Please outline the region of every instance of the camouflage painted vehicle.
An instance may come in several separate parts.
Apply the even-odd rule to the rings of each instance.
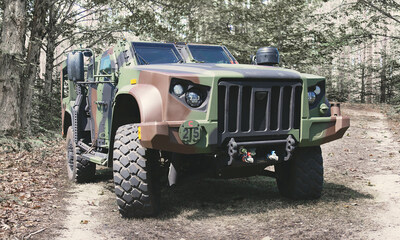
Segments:
[[[97,164],[112,167],[118,206],[121,214],[126,217],[149,216],[158,213],[160,198],[160,180],[165,177],[170,185],[189,176],[197,175],[220,178],[229,178],[262,175],[276,177],[279,190],[282,195],[294,199],[312,199],[320,197],[323,184],[323,167],[320,145],[342,137],[350,123],[349,118],[340,115],[339,104],[330,105],[325,96],[325,78],[271,66],[279,62],[278,50],[271,48],[260,48],[254,61],[258,65],[240,65],[224,46],[187,44],[132,42],[122,41],[96,58],[90,49],[80,49],[70,52],[62,68],[62,118],[63,134],[66,138],[68,177],[75,182],[87,182],[94,178]],[[275,171],[267,171],[265,167],[275,165]]]

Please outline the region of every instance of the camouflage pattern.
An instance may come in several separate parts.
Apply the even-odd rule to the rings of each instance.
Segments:
[[[265,137],[269,139],[286,139],[288,135],[293,136],[299,147],[319,145],[342,137],[350,124],[350,119],[339,114],[335,105],[335,115],[329,115],[331,111],[322,108],[330,106],[325,97],[321,96],[311,109],[308,100],[308,88],[317,85],[322,86],[325,94],[325,78],[319,76],[304,74],[291,70],[275,67],[239,64],[233,59],[231,64],[193,63],[193,57],[189,54],[184,58],[186,63],[139,65],[129,42],[122,41],[96,59],[94,78],[86,82],[88,123],[82,130],[90,132],[90,146],[105,154],[112,148],[113,134],[123,118],[133,117],[140,124],[141,138],[141,144],[145,147],[172,152],[189,154],[198,153],[215,153],[221,151],[226,151],[227,141],[221,142],[221,132],[219,127],[223,119],[219,119],[219,84],[223,81],[245,84],[249,82],[271,82],[282,86],[281,93],[286,89],[286,82],[298,87],[300,101],[296,107],[299,115],[299,126],[295,128],[290,127],[284,131],[278,130],[258,133],[257,140]],[[203,104],[197,108],[191,107],[171,92],[171,85],[174,81],[183,82],[206,89],[208,91]],[[72,117],[72,110],[76,95],[75,89],[76,83],[69,81],[62,73],[62,81],[67,82],[69,86],[69,94],[62,99],[62,107],[63,131],[73,121],[65,119]],[[183,134],[189,126],[190,121],[194,121],[200,130],[200,137],[191,139],[183,139]],[[128,105],[127,98],[133,112],[126,110],[118,112],[117,108],[124,109]],[[280,114],[282,110],[267,114]],[[294,113],[289,113],[292,122]],[[294,107],[290,107],[290,111],[294,111]],[[269,91],[268,98],[273,93]],[[110,68],[104,68],[108,64]]]

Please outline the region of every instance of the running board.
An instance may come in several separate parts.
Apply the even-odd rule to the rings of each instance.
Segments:
[[[92,162],[96,164],[102,165],[106,165],[107,163],[108,154],[97,152],[88,145],[81,141],[78,141],[78,144],[77,144],[85,153],[82,154],[82,158],[88,161]]]
[[[82,158],[89,161],[94,163],[97,164],[102,165],[106,165],[107,163],[107,154],[101,153],[97,153],[97,152],[94,154],[88,153],[82,154]]]

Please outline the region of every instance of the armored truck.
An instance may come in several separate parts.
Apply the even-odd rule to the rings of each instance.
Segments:
[[[275,48],[259,48],[252,64],[239,64],[225,46],[177,43],[133,42],[123,40],[96,57],[92,49],[77,49],[70,52],[62,66],[61,76],[62,108],[62,133],[66,140],[66,164],[69,180],[80,183],[91,181],[95,175],[97,164],[113,168],[113,177],[118,208],[123,217],[143,217],[155,215],[159,211],[161,182],[173,185],[191,175],[220,178],[233,178],[260,175],[275,177],[279,191],[285,197],[296,199],[315,199],[321,196],[323,184],[323,162],[320,145],[341,138],[350,125],[349,118],[342,116],[339,104],[327,102],[325,88],[325,78],[278,67],[279,53]]]

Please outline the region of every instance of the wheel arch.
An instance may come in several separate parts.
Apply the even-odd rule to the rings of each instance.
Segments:
[[[115,135],[118,128],[123,125],[131,123],[141,123],[141,118],[140,111],[138,103],[134,96],[127,94],[119,94],[115,99],[115,104],[113,107],[113,111],[111,128],[110,143],[109,147],[108,156],[108,166],[112,167],[113,152],[113,148]]]
[[[142,85],[127,86],[119,90],[119,94],[115,98],[115,104],[113,108],[110,142],[108,154],[108,166],[112,166],[113,152],[113,147],[115,135],[118,128],[123,125],[132,123],[153,122],[162,121],[162,102],[160,93],[158,89],[151,85],[141,84]]]
[[[72,118],[70,113],[66,110],[63,112],[62,121],[62,136],[65,137],[66,137],[68,130],[69,127],[72,126]]]

